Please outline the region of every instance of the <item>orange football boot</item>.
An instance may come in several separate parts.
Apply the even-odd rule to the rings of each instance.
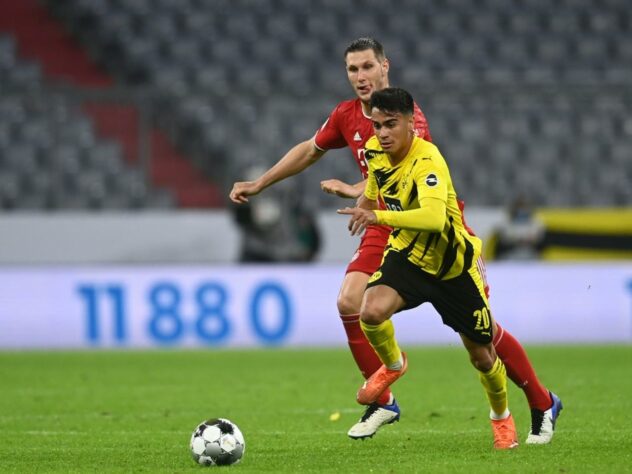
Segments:
[[[407,370],[407,359],[406,354],[402,351],[403,367],[399,370],[390,370],[384,365],[383,365],[367,379],[357,393],[357,402],[364,405],[369,405],[375,402],[384,391],[404,374]]]
[[[513,416],[510,414],[507,418],[500,420],[491,420],[494,437],[494,448],[499,450],[512,449],[518,446],[518,439]]]

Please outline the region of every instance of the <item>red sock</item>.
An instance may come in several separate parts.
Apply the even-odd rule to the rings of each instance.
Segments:
[[[365,379],[367,379],[384,364],[380,359],[362,331],[359,320],[359,314],[353,314],[351,315],[340,315],[344,327],[346,332],[349,346],[356,363]],[[381,405],[386,405],[390,401],[391,392],[389,388],[378,398],[377,403]]]
[[[498,330],[493,341],[496,351],[506,368],[508,376],[517,386],[523,390],[527,398],[530,408],[536,408],[544,411],[550,408],[552,403],[548,390],[539,381],[524,349],[519,342],[506,330],[497,324]]]

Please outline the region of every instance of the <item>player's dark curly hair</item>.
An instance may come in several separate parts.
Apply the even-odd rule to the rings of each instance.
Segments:
[[[401,88],[389,87],[372,93],[370,100],[370,109],[376,108],[383,112],[392,113],[413,114],[414,104],[413,98],[409,92]]]
[[[385,55],[383,45],[373,38],[369,37],[362,37],[353,41],[349,44],[345,50],[344,54],[344,58],[346,58],[348,53],[354,52],[365,51],[371,49],[374,53],[376,57],[381,61],[385,59]]]

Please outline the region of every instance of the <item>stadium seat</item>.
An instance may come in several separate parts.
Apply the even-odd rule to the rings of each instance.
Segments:
[[[14,171],[10,170],[4,170],[0,175],[0,204],[3,209],[14,209],[19,203],[21,196],[22,183],[21,182],[20,175]]]
[[[532,192],[539,204],[575,203],[591,197],[588,192],[554,175],[561,160],[578,183],[590,183],[584,174],[598,173],[595,182],[610,183],[610,195],[599,202],[619,203],[626,195],[614,173],[590,170],[590,163],[607,151],[608,166],[627,177],[625,157],[630,144],[632,105],[627,87],[632,81],[631,15],[624,0],[581,0],[510,2],[499,0],[481,0],[474,5],[466,0],[418,3],[413,0],[402,0],[393,12],[386,12],[378,0],[357,1],[315,0],[309,7],[292,0],[265,2],[254,0],[140,0],[132,2],[121,0],[46,0],[46,5],[121,87],[141,90],[152,100],[155,122],[164,126],[192,162],[212,173],[245,165],[254,151],[262,163],[271,164],[296,142],[314,133],[337,102],[352,96],[341,62],[343,49],[354,36],[376,35],[384,44],[391,63],[391,83],[410,89],[426,113],[435,140],[460,168],[453,170],[471,204],[503,204],[511,200],[514,184]],[[24,159],[24,168],[40,164],[41,150],[52,148],[46,159],[64,166],[66,176],[77,180],[84,169],[104,176],[106,197],[99,197],[103,188],[94,176],[76,187],[90,191],[91,206],[123,206],[154,202],[168,205],[168,200],[133,178],[124,186],[134,198],[110,197],[112,177],[128,175],[122,149],[112,151],[85,116],[64,105],[36,111],[24,99],[0,92],[0,151],[29,143],[35,150],[35,159]],[[12,88],[40,87],[43,80],[41,67],[17,57],[15,41],[0,35],[0,80]],[[337,168],[339,160],[321,160],[314,176],[349,172]],[[542,168],[541,174],[518,173],[524,159]],[[495,170],[478,176],[470,160]],[[315,202],[323,202],[317,186],[307,186]],[[32,182],[28,189],[48,189],[47,184]],[[63,196],[55,201],[79,205]],[[208,156],[218,161],[209,167]]]

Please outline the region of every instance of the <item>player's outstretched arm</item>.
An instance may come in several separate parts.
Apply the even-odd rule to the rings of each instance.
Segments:
[[[422,197],[420,201],[420,208],[409,210],[400,211],[380,210],[375,210],[376,219],[378,223],[398,228],[426,232],[441,232],[444,227],[446,219],[446,203],[441,199],[430,197]]]
[[[352,208],[346,208],[337,210],[337,214],[349,215],[350,217],[348,228],[352,236],[361,234],[365,230],[367,226],[372,225],[377,223],[377,218],[375,212],[371,210],[356,207]]]
[[[256,195],[263,191],[263,190],[277,182],[299,173],[317,161],[325,152],[316,148],[313,142],[313,138],[296,145],[291,149],[273,166],[257,179],[253,181],[237,182],[234,184],[229,196],[232,201],[239,204],[248,202],[248,197]]]
[[[321,189],[328,194],[334,194],[340,197],[347,198],[357,199],[363,194],[366,182],[365,180],[355,184],[349,184],[337,179],[321,180]]]
[[[356,202],[356,207],[369,210],[374,210],[378,209],[378,201],[376,200],[369,199],[363,192],[358,198]],[[366,183],[366,180],[363,182]]]

